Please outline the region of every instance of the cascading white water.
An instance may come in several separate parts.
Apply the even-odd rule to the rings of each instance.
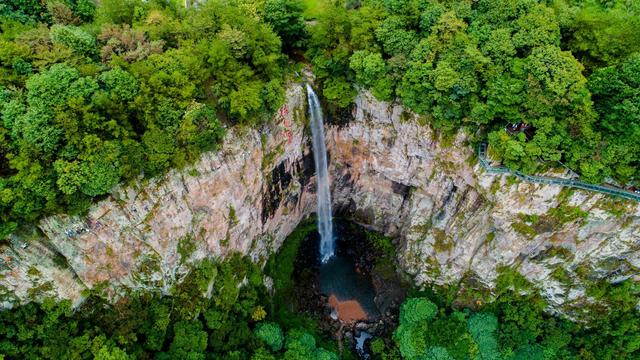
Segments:
[[[335,252],[335,246],[333,232],[331,202],[327,165],[327,157],[323,125],[323,115],[319,100],[312,88],[307,84],[307,91],[311,124],[312,142],[315,166],[317,174],[317,199],[318,203],[317,216],[318,230],[321,238],[320,247],[320,251],[321,259],[323,263],[333,257]]]

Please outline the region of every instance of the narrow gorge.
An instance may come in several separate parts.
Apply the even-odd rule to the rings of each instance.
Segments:
[[[454,138],[443,138],[400,105],[376,101],[368,92],[359,93],[349,118],[332,117],[325,129],[334,213],[387,235],[395,240],[401,270],[415,285],[468,283],[480,288],[494,288],[499,273],[513,268],[539,289],[550,304],[550,310],[577,316],[583,304],[593,301],[585,291],[591,282],[640,281],[640,206],[635,202],[618,200],[598,194],[519,182],[507,176],[488,174],[481,169],[466,134],[461,132]],[[272,124],[259,131],[240,127],[232,129],[220,151],[205,153],[197,163],[159,178],[116,188],[109,197],[95,204],[85,217],[60,215],[45,218],[34,231],[12,236],[2,247],[0,258],[0,300],[3,308],[51,296],[80,303],[88,290],[98,291],[114,299],[134,290],[159,289],[166,292],[189,272],[190,264],[207,257],[222,258],[234,251],[249,255],[256,262],[263,264],[300,222],[316,211],[315,172],[309,138],[305,90],[300,84],[289,87],[286,102]]]

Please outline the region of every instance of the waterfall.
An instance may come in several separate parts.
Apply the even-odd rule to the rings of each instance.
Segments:
[[[306,84],[309,107],[309,111],[311,123],[312,141],[312,145],[314,156],[314,161],[317,174],[317,200],[318,204],[317,217],[318,230],[321,238],[320,247],[321,262],[325,262],[334,256],[335,248],[332,221],[331,198],[329,184],[327,165],[327,158],[323,125],[323,113],[317,96],[309,84]]]

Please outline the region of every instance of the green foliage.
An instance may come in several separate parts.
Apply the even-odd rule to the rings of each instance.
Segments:
[[[255,331],[256,336],[260,339],[265,342],[266,345],[270,347],[272,351],[278,351],[282,348],[283,344],[284,338],[282,331],[278,324],[268,322],[264,322],[257,325]]]
[[[287,359],[295,359],[312,358],[316,346],[316,342],[312,335],[300,329],[295,329],[288,332],[285,344],[285,350],[286,348],[285,357]]]
[[[365,235],[367,239],[373,246],[375,250],[379,251],[389,258],[395,258],[396,254],[396,248],[392,241],[392,239],[380,233],[372,231],[365,231]]]
[[[566,35],[563,41],[568,48],[581,59],[584,64],[591,68],[618,64],[631,54],[640,51],[640,9],[631,2],[621,0],[605,1],[586,1],[582,3],[566,1],[556,1],[555,6],[559,16],[566,16],[562,21]]]
[[[497,267],[498,277],[496,283],[496,289],[499,293],[503,293],[511,291],[520,291],[527,290],[531,287],[531,283],[524,277],[520,273],[515,267]]]
[[[437,306],[427,299],[423,298],[410,298],[402,304],[400,311],[400,322],[404,324],[413,324],[430,320],[437,314]]]
[[[575,221],[579,219],[584,219],[588,217],[588,213],[578,207],[562,204],[557,207],[549,210],[547,215],[554,219],[558,224],[563,224]]]
[[[195,320],[193,321],[183,321],[175,323],[173,327],[174,335],[168,354],[173,358],[191,359],[195,360],[200,359],[205,359],[205,351],[207,347],[207,333],[203,329],[203,324],[199,321]]]
[[[128,72],[118,68],[116,68],[102,73],[98,78],[104,85],[106,91],[116,96],[120,99],[126,101],[132,101],[138,93],[139,86],[137,80]]]
[[[12,0],[2,4],[0,4],[0,19],[9,19],[25,23],[27,23],[45,20],[46,14],[44,3],[38,0]]]
[[[356,81],[367,88],[371,88],[374,95],[377,99],[389,101],[393,99],[393,82],[386,74],[386,65],[380,53],[371,53],[364,50],[360,50],[354,52],[350,59],[350,67],[355,73]]]
[[[394,333],[394,338],[398,345],[400,352],[405,359],[416,359],[425,354],[426,347],[427,345],[425,337],[426,327],[417,325],[400,324]]]
[[[498,321],[494,315],[485,313],[477,313],[469,318],[468,323],[469,332],[473,338],[478,348],[478,359],[483,360],[496,360],[501,358],[498,347],[498,343],[495,337],[495,334],[498,327]]]
[[[96,16],[99,23],[107,23],[119,24],[124,23],[131,24],[133,20],[135,6],[140,4],[140,2],[133,0],[101,0],[100,5],[97,9]]]
[[[180,261],[184,263],[187,261],[192,254],[197,248],[197,244],[192,235],[190,234],[182,237],[178,240],[177,251],[180,256]]]
[[[91,57],[96,53],[96,42],[95,37],[80,28],[72,26],[54,25],[51,29],[51,39],[54,44],[61,44],[68,47],[78,54]]]
[[[516,232],[530,239],[533,239],[537,234],[537,233],[534,228],[533,228],[529,225],[523,222],[515,222],[511,224],[511,226]]]
[[[278,359],[299,359],[334,360],[339,358],[332,350],[334,344],[319,343],[322,339],[311,336],[312,328],[289,328],[285,337],[282,330],[284,324],[270,321],[256,323],[252,316],[256,308],[270,308],[260,268],[248,258],[236,254],[221,262],[207,260],[197,264],[182,282],[163,295],[155,292],[134,292],[112,304],[94,295],[89,295],[77,309],[72,309],[69,301],[44,300],[41,304],[31,303],[0,312],[0,352],[7,358],[68,359],[73,358],[122,359],[146,358],[167,359],[203,359],[210,358],[267,360]],[[598,282],[587,288],[587,294],[595,303],[584,305],[590,318],[587,323],[576,323],[545,311],[547,304],[538,294],[522,291],[516,272],[502,269],[498,281],[500,287],[509,282],[511,290],[500,291],[494,301],[477,310],[453,308],[454,300],[443,300],[447,293],[456,293],[460,289],[440,289],[407,299],[401,308],[400,323],[393,335],[393,340],[381,337],[370,343],[374,359],[491,359],[635,359],[640,351],[640,318],[636,308],[640,288],[636,282],[629,280],[616,284]],[[36,275],[36,269],[30,269],[29,274]],[[438,310],[434,303],[442,304]]]
[[[236,255],[223,262],[206,261],[195,265],[190,275],[167,295],[154,292],[141,292],[133,293],[113,304],[91,294],[78,309],[73,310],[69,301],[57,302],[49,298],[41,304],[31,303],[0,312],[0,353],[8,358],[75,359],[89,358],[94,359],[196,359],[219,358],[250,359],[273,359],[278,358],[332,360],[338,359],[334,353],[317,347],[315,339],[307,332],[300,330],[290,331],[286,338],[286,349],[283,348],[284,338],[278,323],[260,323],[255,326],[251,316],[257,306],[266,306],[266,290],[262,284],[261,269],[247,258]],[[215,281],[209,299],[206,294],[213,277]],[[263,341],[270,345],[269,351],[261,347]],[[231,287],[234,296],[225,295]]]
[[[96,3],[92,0],[76,0],[73,4],[73,10],[74,14],[78,16],[82,21],[87,22],[92,21],[95,14],[96,8]]]
[[[21,0],[0,7],[0,151],[0,231],[3,236],[16,229],[18,224],[26,224],[46,215],[59,212],[83,213],[94,198],[104,195],[119,183],[136,179],[142,173],[147,176],[158,176],[173,167],[181,167],[198,159],[202,152],[216,150],[226,134],[222,123],[260,125],[271,119],[284,100],[284,65],[280,39],[269,24],[258,17],[247,16],[239,6],[221,1],[209,1],[193,11],[181,11],[177,2],[129,0],[103,0],[97,5],[91,0],[52,0],[44,3]],[[253,8],[263,11],[263,3],[252,3]],[[292,2],[286,4],[294,9],[297,5]],[[300,35],[296,29],[286,29]],[[280,11],[279,16],[290,16]]]
[[[607,148],[603,149],[602,156],[616,165],[603,170],[607,175],[628,181],[637,178],[640,158],[640,144],[637,140],[640,129],[640,77],[640,54],[634,54],[619,65],[614,67],[608,67],[596,70],[589,78],[589,87],[592,92],[596,110],[600,114],[602,121],[598,124],[604,134],[603,139],[607,144]]]
[[[277,291],[282,293],[292,289],[293,285],[294,262],[304,238],[311,232],[316,230],[317,226],[315,222],[312,218],[306,222],[299,225],[287,238],[276,254],[270,257],[265,267],[265,272],[274,279],[274,286]]]
[[[627,1],[575,1],[571,0],[531,1],[486,0],[476,1],[382,1],[364,0],[356,6],[328,5],[318,23],[310,28],[311,38],[308,54],[326,99],[341,107],[347,107],[353,98],[352,82],[369,89],[379,100],[400,100],[409,109],[427,119],[433,127],[452,133],[463,127],[487,139],[495,156],[510,168],[527,173],[541,172],[551,167],[568,166],[590,182],[602,182],[607,176],[626,183],[635,181],[637,165],[637,137],[634,125],[613,133],[607,128],[608,118],[617,117],[625,124],[634,123],[637,96],[632,89],[633,59],[639,43],[640,9]],[[505,125],[524,123],[532,126],[527,133],[507,134]],[[592,83],[588,87],[584,74],[595,70]],[[598,78],[613,79],[615,72],[621,81],[602,82],[598,86]],[[598,66],[619,65],[598,75]],[[597,86],[604,95],[590,98]],[[607,87],[611,88],[611,102],[606,100]]]
[[[294,49],[301,49],[304,45],[307,36],[303,17],[302,15],[304,7],[300,0],[266,0],[264,6],[264,18],[271,25],[282,41],[285,51],[290,51]]]
[[[494,301],[486,304],[482,310],[458,312],[455,308],[442,308],[434,318],[409,324],[400,319],[400,323],[393,336],[403,358],[410,359],[577,359],[624,359],[637,357],[640,351],[637,340],[640,331],[636,297],[640,292],[640,288],[634,281],[625,281],[615,285],[602,282],[589,288],[588,293],[596,302],[587,306],[585,323],[576,323],[562,316],[551,315],[546,310],[547,304],[537,293],[523,292],[521,287],[498,293]],[[382,353],[393,353],[382,340],[372,342],[372,351],[378,358],[385,359]],[[441,296],[449,290],[439,288],[437,292],[424,293],[435,301],[442,302]],[[504,276],[508,271],[503,270],[497,282],[507,282]],[[454,293],[462,289],[453,289]],[[510,275],[511,280],[517,276]]]
[[[338,360],[340,359],[336,353],[335,355],[335,353],[322,348],[316,348],[314,352],[313,358],[316,360]]]
[[[450,356],[446,348],[440,347],[430,347],[427,351],[423,359],[428,360],[453,360],[454,358]]]
[[[336,4],[326,4],[325,10],[319,18],[319,23],[312,28],[309,50],[306,55],[310,59],[323,96],[338,106],[343,108],[351,104],[356,95],[356,91],[351,83],[352,73],[349,67],[351,27],[350,19],[344,8]]]
[[[331,79],[327,80],[323,89],[323,96],[330,100],[334,102],[339,107],[346,107],[352,102],[356,95],[356,91],[350,83],[346,79],[340,78],[335,79]]]
[[[336,354],[321,347],[316,347],[316,341],[312,335],[305,331],[300,329],[293,329],[288,332],[285,340],[284,351],[283,353],[281,352],[278,358],[290,360],[305,360],[309,359],[318,360],[338,360],[339,358]],[[277,348],[271,347],[276,353],[282,346],[282,334],[279,327],[276,324],[277,329]],[[269,339],[264,341],[268,343],[276,340],[273,336],[276,334],[274,332],[276,328],[267,331],[271,334],[270,335],[262,334]],[[260,356],[264,356],[262,352],[257,352]],[[268,325],[273,326],[274,324]]]
[[[394,333],[394,338],[403,357],[407,359],[463,359],[469,357],[472,347],[471,338],[467,332],[466,319],[463,313],[454,312],[450,314],[440,311],[431,301],[423,297],[406,299],[401,308],[400,315],[400,324]]]
[[[586,354],[598,359],[632,358],[640,353],[640,345],[638,332],[640,328],[640,319],[637,308],[637,299],[640,294],[640,288],[636,282],[627,280],[621,283],[613,284],[602,282],[595,284],[588,289],[587,294],[608,305],[612,311],[608,313],[598,306],[593,306],[588,310],[599,312],[594,318],[595,331],[589,331],[580,328],[578,343],[584,346]]]
[[[296,257],[304,239],[310,232],[315,231],[317,227],[315,219],[311,218],[304,221],[288,236],[280,247],[277,253],[271,255],[264,268],[266,275],[270,276],[273,280],[275,293],[272,298],[273,312],[272,317],[276,321],[286,330],[293,329],[304,329],[318,336],[317,324],[315,320],[307,316],[296,311],[299,306],[296,300],[295,293],[295,278],[301,274],[294,273]]]
[[[370,348],[374,359],[391,360],[400,359],[400,354],[398,349],[394,344],[389,341],[385,341],[385,339],[379,338],[375,338],[370,344]]]

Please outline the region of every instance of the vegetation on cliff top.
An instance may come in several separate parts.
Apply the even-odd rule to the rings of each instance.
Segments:
[[[287,49],[298,46],[288,37],[290,20],[279,8],[276,0],[265,3],[209,1],[195,9],[184,9],[179,1],[103,0],[97,9],[93,0],[49,0],[45,1],[11,1],[0,5],[0,183],[0,238],[20,224],[32,221],[40,216],[61,211],[73,213],[83,211],[93,199],[108,193],[115,185],[143,174],[152,176],[197,159],[201,152],[216,149],[225,132],[222,123],[256,125],[266,122],[283,102],[286,56],[281,52],[282,42],[273,28],[281,32]],[[263,17],[274,23],[267,25]]]
[[[317,25],[313,27],[307,54],[321,83],[323,96],[341,106],[348,106],[356,93],[353,83],[368,89],[380,100],[398,100],[413,111],[428,118],[434,127],[449,132],[465,127],[472,136],[487,137],[495,153],[511,168],[527,172],[534,172],[565,164],[579,173],[586,181],[599,182],[609,177],[624,183],[637,183],[640,172],[640,70],[640,3],[626,0],[456,0],[450,1],[392,0],[333,1],[320,17]],[[512,134],[505,132],[505,126],[517,125]]]

